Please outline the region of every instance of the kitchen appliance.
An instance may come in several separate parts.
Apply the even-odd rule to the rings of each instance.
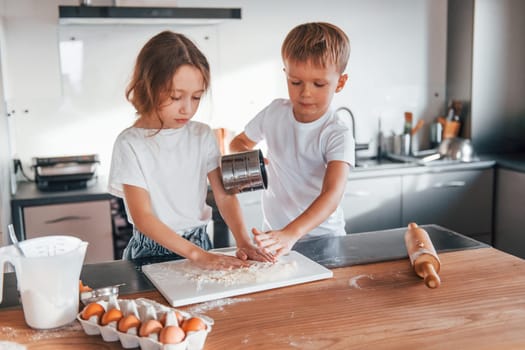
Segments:
[[[470,140],[458,137],[443,140],[440,145],[439,150],[440,154],[445,154],[445,158],[453,160],[459,160],[463,162],[470,162],[474,160],[475,156],[475,152]]]
[[[436,160],[443,159],[455,161],[466,162],[471,162],[476,160],[474,149],[470,140],[458,137],[444,139],[438,147],[438,151],[439,152],[424,156],[420,161],[424,163]]]
[[[180,7],[176,6],[168,7],[142,6],[92,6],[90,1],[84,0],[82,4],[78,6],[59,6],[59,20],[61,24],[171,24],[215,24],[225,20],[234,20],[241,19],[241,8],[220,8],[198,7]]]
[[[92,154],[88,155],[75,155],[69,156],[47,157],[43,158],[37,157],[33,158],[33,162],[32,166],[35,173],[35,181],[37,188],[43,191],[59,191],[79,189],[83,189],[92,185],[96,182],[97,168],[99,162],[99,158],[97,154]]]

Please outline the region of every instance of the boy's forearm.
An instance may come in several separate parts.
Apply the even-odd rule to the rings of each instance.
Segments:
[[[294,220],[289,223],[284,229],[284,231],[288,232],[299,240],[301,238],[325,221],[337,208],[340,201],[340,196],[336,193],[325,192],[321,194],[305,211]]]
[[[320,194],[304,212],[286,226],[285,230],[291,232],[295,237],[301,238],[313,229],[318,226],[323,222],[336,210],[340,203],[345,189],[349,170],[348,164],[340,161],[332,161],[328,163],[327,170],[324,177],[322,190]]]
[[[241,152],[249,150],[249,149],[243,142],[236,138],[234,138],[231,142],[229,146],[229,148],[231,152]]]
[[[256,144],[256,143],[252,141],[248,138],[244,132],[242,132],[242,133],[233,138],[229,145],[230,151],[235,153],[238,152],[242,152],[247,151],[253,149]]]

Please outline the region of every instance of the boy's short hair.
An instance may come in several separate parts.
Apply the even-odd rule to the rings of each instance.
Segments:
[[[286,37],[282,45],[281,52],[283,60],[289,60],[301,62],[305,62],[309,61],[316,66],[324,68],[330,64],[335,64],[341,75],[345,70],[348,62],[350,51],[350,45],[348,37],[340,28],[332,24],[323,22],[313,22],[299,25],[292,29]]]

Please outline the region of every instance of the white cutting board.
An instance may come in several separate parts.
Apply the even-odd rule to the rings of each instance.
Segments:
[[[187,274],[188,260],[178,260],[142,266],[142,271],[172,306],[179,306],[203,302],[233,296],[245,294],[328,278],[334,277],[332,271],[315,262],[294,250],[287,255],[280,257],[279,262],[285,264],[295,261],[296,265],[281,276],[277,274],[269,280],[242,282],[238,282],[230,285],[217,282],[200,283]]]

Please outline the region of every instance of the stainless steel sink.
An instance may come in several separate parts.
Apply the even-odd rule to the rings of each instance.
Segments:
[[[471,162],[480,160],[478,157],[474,157],[468,162],[464,162],[458,159],[457,160],[440,157],[436,150],[424,150],[426,151],[421,151],[414,155],[406,156],[395,155],[391,154],[387,154],[387,158],[393,161],[397,161],[405,163],[409,163],[413,165],[430,166],[435,166],[452,165]],[[430,155],[437,155],[438,155],[437,159],[429,160],[424,160]]]

